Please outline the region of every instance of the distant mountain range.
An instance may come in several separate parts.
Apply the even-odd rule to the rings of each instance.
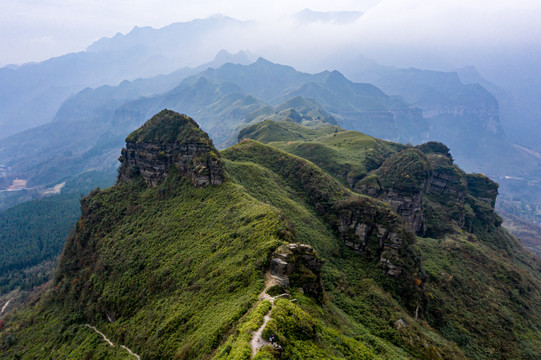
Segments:
[[[116,85],[125,80],[134,80],[169,73],[188,66],[195,67],[208,61],[225,46],[217,41],[205,46],[199,46],[209,38],[234,37],[241,31],[247,31],[253,23],[239,21],[225,16],[217,15],[212,17],[174,24],[158,29],[136,27],[126,35],[118,34],[111,38],[103,38],[88,47],[86,51],[64,55],[38,63],[25,64],[17,67],[0,67],[0,139],[10,135],[51,121],[62,103],[70,96],[87,87],[96,87],[104,85]]]
[[[513,144],[508,139],[509,125],[502,124],[501,118],[519,117],[511,95],[485,79],[472,67],[449,72],[387,67],[362,58],[353,61],[341,60],[343,72],[331,71],[310,74],[260,58],[254,64],[255,56],[242,51],[234,55],[218,49],[220,40],[209,47],[199,46],[209,37],[221,39],[256,28],[258,23],[240,21],[222,16],[169,25],[161,29],[137,28],[127,34],[102,39],[89,46],[86,52],[66,55],[40,63],[0,69],[0,139],[0,190],[7,190],[15,179],[27,180],[25,190],[0,192],[0,209],[49,193],[54,187],[89,171],[100,171],[113,179],[117,165],[116,157],[126,131],[135,129],[151,115],[166,107],[195,117],[220,149],[234,144],[241,129],[266,119],[334,124],[388,140],[416,144],[429,140],[441,141],[448,145],[457,163],[467,171],[486,173],[500,183],[500,211],[509,211],[528,221],[541,222],[541,155],[534,150]],[[298,22],[330,22],[343,23],[360,19],[363,14],[355,12],[320,13],[306,9],[295,15]],[[198,66],[201,58],[211,58],[218,51],[214,61]]]
[[[86,87],[98,87],[104,85],[116,85],[125,80],[132,80],[170,73],[184,67],[195,67],[210,60],[220,49],[236,52],[249,49],[275,62],[291,64],[301,69],[337,69],[354,81],[367,81],[351,75],[359,73],[358,60],[369,49],[363,49],[361,44],[340,45],[340,42],[327,41],[319,52],[312,53],[309,43],[304,49],[301,36],[293,42],[284,41],[280,25],[274,29],[255,21],[241,21],[222,15],[216,15],[208,18],[176,23],[157,29],[149,27],[136,27],[129,33],[101,39],[92,44],[83,52],[68,54],[40,62],[0,68],[0,139],[17,132],[49,122],[65,99]],[[535,135],[538,131],[541,111],[539,107],[539,78],[537,49],[526,49],[527,53],[502,50],[487,63],[479,64],[492,82],[500,85],[498,90],[471,68],[458,71],[464,83],[479,83],[490,91],[499,100],[502,127],[513,142],[541,152],[541,145]],[[283,20],[303,34],[310,33],[310,29],[327,29],[336,32],[338,38],[349,36],[349,26],[364,22],[364,13],[356,11],[321,12],[305,9]],[[454,69],[441,61],[439,69]],[[401,58],[412,58],[406,48]],[[417,58],[424,58],[418,49],[413,55]]]
[[[388,140],[415,144],[429,140],[441,141],[449,145],[458,163],[467,170],[486,173],[502,183],[503,199],[511,199],[516,192],[516,179],[522,179],[534,194],[539,185],[531,180],[541,178],[540,158],[534,153],[518,147],[507,141],[501,127],[497,99],[480,84],[464,84],[456,73],[380,67],[351,75],[359,79],[366,79],[379,87],[366,83],[354,83],[336,71],[311,74],[300,72],[291,67],[272,63],[262,58],[249,65],[242,65],[249,57],[243,53],[233,56],[222,51],[214,62],[194,69],[185,68],[169,75],[123,82],[117,87],[106,86],[84,90],[64,102],[51,123],[4,139],[0,147],[0,163],[7,167],[11,178],[27,179],[29,186],[51,186],[89,169],[116,168],[115,154],[122,143],[125,129],[134,129],[153,113],[165,108],[192,115],[200,120],[201,127],[208,132],[219,148],[233,144],[239,131],[250,124],[272,117],[290,107],[305,116],[309,112],[319,111],[319,116],[327,122]],[[216,66],[228,59],[242,63]],[[539,201],[534,195],[530,200]],[[298,104],[291,101],[298,98]]]
[[[430,139],[444,142],[449,145],[453,154],[460,166],[469,171],[486,173],[500,183],[500,204],[505,204],[505,208],[526,217],[531,221],[541,222],[541,214],[537,209],[541,201],[541,154],[510,142],[501,120],[501,108],[498,98],[506,102],[504,117],[520,117],[520,112],[511,102],[510,95],[485,79],[472,67],[461,69],[449,73],[416,69],[402,69],[381,66],[372,62],[364,61],[357,68],[353,65],[348,68],[348,74],[352,79],[373,83],[389,94],[400,96],[409,103],[421,109],[430,126]],[[505,210],[499,206],[500,212]]]
[[[121,146],[126,129],[135,129],[151,114],[165,107],[200,118],[200,124],[211,136],[219,147],[236,142],[236,135],[243,127],[286,109],[288,103],[302,114],[317,111],[322,120],[331,123],[340,123],[344,126],[396,141],[417,143],[426,138],[427,124],[421,115],[421,111],[396,98],[390,97],[373,85],[353,83],[336,71],[313,74],[301,73],[290,67],[271,63],[263,58],[250,65],[226,64],[216,69],[210,68],[196,75],[187,78],[171,90],[167,88],[188,71],[177,72],[169,76],[123,83],[116,87],[107,86],[84,90],[64,103],[53,121],[40,127],[6,138],[0,149],[0,162],[8,167],[11,177],[28,179],[28,186],[35,186],[56,183],[88,169],[115,167],[117,150]],[[151,90],[159,95],[144,97]]]

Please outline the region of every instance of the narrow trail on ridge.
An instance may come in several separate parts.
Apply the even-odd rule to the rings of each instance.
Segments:
[[[0,312],[0,314],[4,313],[4,312],[8,306],[12,299],[9,299],[3,306]]]
[[[268,272],[265,276],[265,288],[259,296],[260,301],[269,300],[271,303],[271,308],[264,316],[264,320],[261,326],[256,331],[252,332],[252,337],[250,341],[252,352],[252,359],[253,359],[262,346],[268,345],[272,347],[272,343],[262,337],[262,333],[267,323],[271,318],[270,316],[272,309],[274,306],[274,300],[280,297],[287,296],[290,294],[284,293],[273,297],[267,294],[267,290],[271,287],[278,284],[276,281]]]
[[[109,339],[101,332],[95,327],[89,324],[85,324],[85,326],[91,329],[98,334],[103,337],[104,341],[106,341],[111,347],[115,347],[115,344]],[[127,351],[130,355],[134,356],[137,360],[141,360],[140,356],[127,347],[123,345],[120,345],[120,347]]]
[[[95,327],[88,324],[85,324],[85,326],[93,330],[98,334],[102,336],[104,340],[105,341],[112,347],[114,347],[115,346],[113,342],[109,339],[101,332]]]
[[[256,331],[252,333],[252,337],[250,343],[252,350],[252,358],[254,358],[260,348],[266,345],[271,345],[270,341],[266,340],[262,338],[262,333],[267,323],[270,319],[270,314],[272,309],[264,316],[264,320],[263,323],[260,328]]]

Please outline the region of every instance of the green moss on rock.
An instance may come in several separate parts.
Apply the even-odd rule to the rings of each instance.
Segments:
[[[145,143],[156,143],[175,142],[180,141],[186,143],[191,142],[208,144],[209,146],[212,143],[207,134],[201,130],[198,124],[191,118],[186,115],[180,114],[170,110],[165,109],[155,115],[140,128],[131,133],[126,139],[126,142]]]
[[[407,149],[391,156],[387,159],[377,171],[382,185],[386,188],[395,190],[401,193],[417,193],[423,189],[431,174],[431,166],[427,158],[421,151],[414,149]]]

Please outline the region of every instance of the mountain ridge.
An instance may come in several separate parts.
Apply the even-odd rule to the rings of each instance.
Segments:
[[[272,308],[262,336],[275,335],[285,357],[322,358],[489,358],[497,356],[534,358],[541,339],[534,334],[541,321],[535,310],[541,302],[541,264],[529,255],[498,224],[487,221],[494,212],[489,203],[474,210],[475,226],[447,231],[440,239],[415,237],[389,203],[355,192],[334,168],[321,169],[311,161],[254,140],[244,140],[219,154],[226,177],[222,183],[199,187],[190,180],[190,169],[168,161],[166,176],[149,184],[144,174],[132,171],[128,182],[120,177],[115,187],[95,191],[82,200],[82,214],[73,233],[68,237],[52,287],[37,297],[32,308],[24,308],[7,318],[0,333],[0,357],[123,357],[83,324],[94,326],[115,343],[123,344],[144,358],[251,358],[250,335],[263,324],[263,317]],[[423,184],[423,177],[413,176],[417,161],[409,163],[400,160],[409,153],[449,162],[449,150],[443,144],[429,143],[416,148],[387,142],[335,127],[307,128],[289,121],[276,124],[306,132],[306,141],[355,152],[363,151],[359,167],[366,167],[360,182],[375,175],[385,177],[386,162],[394,156],[405,169],[393,166],[389,169],[413,175],[404,179],[405,188],[394,185],[405,198]],[[273,304],[258,299],[270,262],[279,247],[293,243],[310,245],[325,264],[321,269],[322,295],[314,297],[294,286],[276,291],[287,291],[295,302],[282,298]],[[181,126],[165,137],[152,135],[140,144],[158,146],[155,157],[146,157],[160,170],[160,147],[180,148],[194,140],[178,136],[186,125],[200,135],[200,130],[186,117],[166,111],[149,123],[143,132],[163,134],[164,128]],[[492,192],[490,183],[480,176],[463,190],[470,196],[485,197]],[[290,277],[292,284],[315,279],[315,272],[300,265]],[[461,200],[462,194],[449,192],[449,196],[432,199],[435,205]],[[255,358],[279,358],[279,353],[271,348],[262,348]],[[432,207],[439,216],[454,216],[442,208]],[[151,126],[167,125],[160,130]],[[128,135],[128,143],[136,138]]]

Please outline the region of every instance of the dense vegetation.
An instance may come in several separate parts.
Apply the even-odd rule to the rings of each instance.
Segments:
[[[92,189],[100,186],[106,187],[113,183],[113,179],[107,172],[95,171],[86,172],[66,182],[61,194],[26,202],[9,208],[0,213],[0,296],[15,289],[30,290],[35,286],[42,284],[51,278],[52,272],[56,267],[56,261],[65,243],[66,238],[75,224],[80,215],[80,199]]]
[[[425,196],[425,214],[428,229],[442,239],[418,238],[419,248],[423,257],[422,270],[427,277],[424,287],[428,300],[426,304],[426,319],[448,339],[460,345],[469,357],[482,359],[504,353],[511,358],[535,358],[533,350],[541,340],[539,333],[541,318],[536,309],[541,306],[541,264],[538,259],[524,251],[520,243],[499,227],[501,221],[490,206],[480,199],[486,199],[497,192],[495,184],[480,174],[465,174],[453,164],[447,147],[438,143],[428,143],[416,147],[424,152],[429,160],[432,171],[448,177],[452,186],[459,190],[454,194],[437,195],[431,194]],[[350,166],[356,166],[366,173],[373,169],[366,168],[363,155],[370,151],[376,156],[382,156],[388,159],[382,165],[360,181],[369,182],[379,177],[386,178],[394,188],[402,189],[406,195],[418,191],[421,184],[426,181],[426,159],[414,150],[403,151],[389,158],[392,153],[404,148],[400,145],[377,146],[378,140],[367,141],[367,135],[351,132],[339,132],[335,135],[306,136],[306,140],[299,140],[299,136],[281,139],[270,144],[308,158],[339,179],[345,180],[344,174],[331,159],[329,154],[349,154]],[[263,128],[270,128],[265,123],[245,130],[245,134],[254,134],[263,141],[267,135]],[[413,187],[402,168],[408,168],[408,173],[420,168],[417,184]],[[329,150],[323,157],[317,152],[303,152],[303,148],[315,148],[324,146]],[[490,317],[480,316],[486,308],[495,309]],[[457,220],[462,216],[466,220],[462,230],[457,227]],[[289,123],[276,123],[275,127],[291,128]],[[460,191],[468,192],[463,204],[460,200]],[[515,325],[501,328],[510,321]],[[387,172],[396,172],[393,176],[386,177]],[[512,316],[514,320],[505,320],[504,316]],[[519,329],[532,328],[525,333]],[[359,150],[359,145],[364,143],[365,147]],[[356,182],[349,181],[353,188]],[[506,336],[506,331],[513,336]],[[517,341],[522,346],[516,347]]]
[[[71,229],[80,215],[79,201],[80,195],[74,193],[66,195],[59,195],[40,200],[32,201],[13,207],[0,213],[0,294],[3,294],[19,286],[30,290],[33,286],[41,284],[46,277],[42,272],[35,273],[31,271],[23,271],[45,261],[50,260],[59,255],[64,245],[65,240]]]
[[[140,128],[130,134],[126,140],[128,142],[167,143],[181,140],[185,142],[205,142],[211,144],[207,134],[201,131],[198,124],[192,119],[185,115],[178,116],[175,112],[164,110],[153,117]]]
[[[469,193],[462,173],[439,148],[438,152],[410,149],[352,132],[320,130],[323,136],[316,136],[311,128],[301,141],[302,128],[289,122],[282,135],[293,129],[295,138],[270,143],[285,150],[294,149],[297,155],[249,139],[221,152],[227,180],[221,185],[196,188],[172,167],[167,179],[156,187],[148,187],[140,177],[105,190],[95,191],[82,201],[82,215],[64,249],[53,287],[36,299],[33,305],[7,317],[0,335],[0,358],[129,358],[118,346],[112,348],[84,324],[93,324],[116,344],[127,346],[146,359],[190,358],[250,359],[250,333],[260,327],[268,310],[271,317],[262,334],[274,334],[282,349],[282,359],[385,359],[538,358],[541,339],[541,264],[500,227],[491,205],[479,199],[490,193],[493,184],[476,175]],[[353,184],[370,176],[380,178],[384,187],[395,172],[401,173],[413,166],[412,179],[426,180],[426,171],[455,171],[462,194],[453,201],[451,192],[427,200],[437,212],[459,202],[471,221],[467,224],[456,224],[438,239],[415,237],[396,216],[384,202],[354,192]],[[296,302],[277,298],[273,305],[256,297],[264,288],[264,277],[272,251],[288,241],[312,245],[325,264],[321,276],[324,289],[323,299],[311,298],[295,288],[289,289]],[[396,278],[386,273],[375,247],[378,237],[369,238],[365,252],[356,251],[341,239],[343,213],[353,209],[373,214],[372,219],[400,237],[396,259],[404,271]],[[404,194],[418,191],[421,187],[408,178],[399,188]],[[271,359],[278,356],[278,351],[266,346],[254,358]],[[330,150],[312,153],[310,161],[302,157],[301,150],[311,145]],[[336,172],[332,158],[349,170]],[[258,137],[271,136],[259,127]],[[355,168],[355,182],[349,182],[351,170]]]

